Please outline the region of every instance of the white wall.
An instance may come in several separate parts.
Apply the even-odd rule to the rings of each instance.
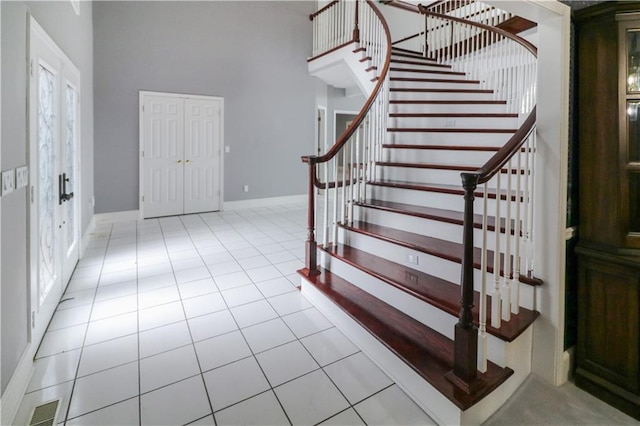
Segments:
[[[225,143],[231,151],[224,155],[224,201],[231,201],[304,194],[306,190],[306,170],[299,157],[314,152],[314,125],[316,82],[308,75],[306,59],[311,53],[311,27],[308,16],[315,10],[315,3],[307,1],[179,2],[111,1],[94,3],[95,59],[95,149],[96,213],[137,210],[139,206],[138,94],[140,90],[219,96],[225,99]],[[250,189],[248,193],[241,192],[245,183]]]
[[[27,93],[27,30],[28,12],[36,19],[80,70],[82,82],[81,90],[81,136],[82,168],[81,183],[83,190],[81,198],[81,227],[83,232],[92,220],[93,212],[89,201],[93,195],[93,56],[92,3],[82,1],[80,17],[76,15],[69,1],[34,2],[4,1],[0,3],[2,11],[1,38],[2,47],[1,76],[1,117],[2,125],[1,164],[2,170],[11,169],[28,164],[28,142],[26,105]],[[6,392],[20,362],[25,359],[30,363],[38,342],[30,343],[28,326],[29,298],[27,236],[29,207],[26,188],[22,188],[3,198],[1,208],[1,287],[0,293],[1,329],[1,384],[3,407],[6,400]]]

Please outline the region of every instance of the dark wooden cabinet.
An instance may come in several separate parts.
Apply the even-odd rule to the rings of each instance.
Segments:
[[[640,2],[607,2],[575,12],[577,58],[578,100],[577,111],[579,166],[579,241],[576,251],[578,255],[578,329],[575,379],[577,385],[640,420],[640,87]]]

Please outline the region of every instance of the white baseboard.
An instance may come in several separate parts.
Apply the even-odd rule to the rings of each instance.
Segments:
[[[35,344],[29,343],[25,349],[15,370],[1,398],[0,413],[0,424],[5,425],[10,425],[14,424],[13,420],[18,412],[22,400],[34,370],[33,366],[34,348]]]
[[[223,205],[223,210],[227,211],[230,210],[236,210],[245,208],[268,207],[282,204],[299,203],[303,203],[307,201],[308,194],[300,194],[302,195],[297,195],[267,198],[244,200],[224,202]]]
[[[94,214],[91,219],[85,231],[82,236],[79,257],[81,259],[83,258],[89,243],[91,239],[92,234],[95,230],[96,226],[96,219]]]
[[[113,212],[107,213],[95,214],[94,217],[96,225],[104,224],[108,224],[129,221],[135,221],[141,219],[139,210],[133,210],[129,211]]]
[[[561,378],[560,376],[561,383],[558,383],[559,386],[567,382],[572,376],[573,369],[575,360],[575,345],[563,352],[562,356],[561,371]]]

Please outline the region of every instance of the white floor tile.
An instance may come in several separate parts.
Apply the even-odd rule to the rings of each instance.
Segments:
[[[209,271],[203,264],[203,266],[195,268],[188,269],[180,271],[175,271],[176,280],[179,284],[208,278],[212,277]]]
[[[280,426],[290,424],[273,392],[268,391],[219,412],[215,413],[215,418],[218,426],[247,425]]]
[[[139,344],[140,358],[144,358],[192,343],[188,327],[186,321],[179,322],[156,328],[139,333]]]
[[[133,280],[127,282],[105,286],[98,287],[95,297],[95,302],[105,301],[111,299],[133,295],[137,293],[137,281]]]
[[[180,299],[180,295],[177,286],[168,286],[162,288],[143,292],[138,295],[138,303],[139,309],[144,309],[176,301]]]
[[[83,347],[82,346],[87,328],[87,324],[80,325],[69,327],[58,330],[54,330],[46,333],[38,350],[36,357],[36,359],[47,356],[69,351]]]
[[[172,278],[172,284],[176,284],[173,278],[173,269],[166,254],[163,256],[154,256],[149,259],[139,259],[138,274],[138,279],[142,280],[166,274],[170,274]],[[145,286],[143,284],[142,289],[144,290]]]
[[[91,305],[83,305],[74,308],[64,309],[56,311],[52,318],[48,328],[49,331],[55,330],[72,326],[88,323],[91,312]]]
[[[213,414],[208,416],[204,417],[188,424],[190,426],[216,426],[216,425]]]
[[[272,265],[271,265],[261,267],[247,270],[246,272],[255,284],[256,283],[277,278],[282,276],[279,270]]]
[[[268,254],[265,254],[265,256],[270,262],[274,264],[281,263],[289,261],[293,261],[297,258],[294,256],[286,250],[282,250],[284,251],[273,252]]]
[[[209,266],[210,271],[213,266],[229,263],[236,263],[234,257],[222,246],[218,246],[220,247],[203,249],[199,250],[200,253],[205,264]]]
[[[131,312],[137,311],[137,294],[127,296],[94,303],[91,315],[91,321],[95,321]]]
[[[346,358],[323,368],[329,376],[347,398],[351,404],[355,404],[394,383],[385,373],[384,373],[367,357],[361,351]]]
[[[181,301],[178,301],[170,303],[146,309],[140,310],[138,314],[140,331],[142,331],[161,326],[185,320],[185,317]]]
[[[282,318],[289,327],[298,338],[301,338],[318,332],[333,327],[333,324],[322,315],[316,308],[313,307],[308,309],[284,316]]]
[[[248,247],[236,249],[230,249],[229,245],[225,244],[231,253],[237,260],[240,259],[257,256],[261,254],[259,251],[254,248],[247,242],[245,245]],[[238,243],[236,246],[240,246]]]
[[[61,384],[49,387],[33,392],[25,394],[21,402],[16,415],[13,421],[13,425],[28,425],[30,422],[30,417],[35,406],[57,399],[61,399],[60,407],[59,411],[58,422],[64,421],[64,417],[68,407],[74,382],[70,381]]]
[[[267,266],[272,263],[265,257],[261,255],[257,256],[251,257],[237,260],[244,270],[247,270]]]
[[[208,279],[198,280],[178,285],[179,292],[182,299],[186,299],[212,293],[218,292],[218,289],[214,282],[212,278],[206,278]]]
[[[134,312],[89,323],[87,334],[85,341],[85,345],[89,345],[116,338],[121,337],[138,332],[138,314]]]
[[[188,345],[146,358],[140,360],[140,380],[141,394],[184,379],[195,375],[199,375],[200,371],[194,348],[192,345]]]
[[[219,311],[227,307],[221,293],[213,293],[182,300],[182,302],[187,318],[191,318]]]
[[[138,280],[138,292],[142,292],[156,289],[168,286],[171,286],[176,284],[175,276],[174,276],[173,272],[169,272],[158,275],[146,277]]]
[[[93,303],[96,292],[93,288],[89,290],[86,290],[74,292],[65,292],[58,306],[58,310],[68,309]]]
[[[239,361],[217,368],[208,372],[203,375],[211,403],[214,412],[251,397],[270,389],[269,384],[254,357],[249,357]]]
[[[242,329],[242,332],[253,352],[256,353],[262,352],[266,350],[295,340],[295,336],[280,318],[277,318]]]
[[[291,292],[268,298],[269,303],[273,306],[276,311],[282,316],[303,310],[312,307],[311,303],[305,299],[303,295],[299,292]]]
[[[275,264],[275,266],[283,275],[287,275],[292,274],[303,268],[304,268],[304,263],[300,260],[291,260],[293,261],[288,261],[280,263]]]
[[[231,311],[240,328],[244,328],[256,324],[279,317],[278,315],[268,302],[265,300],[260,300],[255,302],[250,303],[232,308]]]
[[[277,386],[285,382],[308,373],[320,367],[313,359],[299,342],[295,341],[290,343],[280,346],[256,355],[256,357],[272,386]]]
[[[38,359],[34,361],[34,370],[31,379],[27,388],[27,392],[31,392],[62,383],[74,379],[80,358],[81,349],[78,349],[51,356]]]
[[[69,282],[66,290],[70,292],[88,290],[94,289],[97,287],[99,278],[99,271],[98,274],[82,277],[74,275],[72,279]]]
[[[138,334],[131,335],[84,347],[78,371],[78,377],[84,376],[134,361],[138,360]]]
[[[256,286],[251,284],[240,287],[222,291],[221,292],[226,302],[228,307],[233,307],[253,302],[264,298]]]
[[[260,282],[255,284],[264,296],[264,297],[269,298],[278,295],[298,290],[286,277],[280,277],[277,278]]]
[[[188,322],[192,337],[194,342],[196,342],[230,332],[238,329],[236,322],[230,312],[226,309],[221,311],[210,314],[204,315],[189,319]]]
[[[301,339],[302,343],[307,349],[318,363],[322,366],[326,365],[353,354],[360,350],[336,328],[334,327]]]
[[[241,359],[251,355],[251,351],[249,347],[246,343],[240,331],[236,331],[195,343],[196,350],[202,371],[204,372]]]
[[[99,285],[103,286],[125,282],[137,279],[137,270],[133,267],[126,270],[108,273],[102,273],[100,277]]]
[[[89,425],[94,426],[135,425],[139,425],[139,398],[135,397],[130,399],[70,420],[66,422],[66,426],[85,426]]]
[[[368,425],[435,425],[436,423],[423,411],[403,392],[395,384],[386,389],[356,405],[355,409],[365,421]]]
[[[365,426],[364,422],[352,408],[350,408],[340,413],[321,423],[319,425],[328,426]]]
[[[349,407],[347,400],[341,395],[339,391],[321,370],[318,370],[276,388],[275,392],[293,424],[316,424],[329,418]]]
[[[242,271],[223,274],[225,275],[214,276],[214,280],[216,283],[220,291],[222,291],[244,286],[252,283],[252,282],[248,275]]]
[[[153,426],[166,425],[182,425],[211,414],[211,410],[202,379],[200,375],[196,376],[140,396],[141,398],[141,424]]]
[[[69,418],[77,417],[81,415],[139,395],[138,380],[138,362],[133,362],[128,364],[87,376],[76,380],[74,389],[69,409]]]

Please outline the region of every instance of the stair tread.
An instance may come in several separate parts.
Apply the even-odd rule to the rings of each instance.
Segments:
[[[319,275],[304,277],[307,281],[339,307],[395,354],[419,375],[462,410],[471,407],[507,380],[514,372],[509,368],[501,368],[490,362],[486,373],[477,374],[487,384],[475,393],[467,394],[456,388],[445,376],[453,367],[453,342],[449,339],[336,275],[322,269]]]
[[[387,180],[378,180],[369,182],[369,184],[374,185],[392,187],[422,191],[446,193],[460,195],[464,195],[464,190],[461,185],[454,185],[430,183],[414,182]],[[487,192],[490,199],[496,199],[496,193],[495,189],[491,189],[489,188]],[[483,197],[483,191],[478,190],[473,194],[477,197]],[[507,190],[502,190],[501,193],[502,199],[506,199]],[[515,194],[515,191],[510,191]]]
[[[438,70],[429,69],[407,68],[390,67],[389,70],[392,72],[403,72],[420,73],[429,74],[452,75],[456,75],[463,76],[467,74],[463,72],[452,71]]]
[[[354,222],[351,228],[357,232],[365,234],[434,256],[457,263],[462,263],[463,246],[461,244],[428,236],[409,232],[365,222]],[[539,278],[525,276],[521,274],[519,281],[525,284],[538,286],[543,284]],[[473,257],[474,269],[480,269],[481,265],[481,248],[474,247]],[[494,252],[487,249],[487,271],[493,273]],[[499,265],[503,265],[503,260],[501,257]],[[504,275],[502,269],[500,275]]]
[[[382,147],[389,149],[413,149],[436,150],[473,151],[498,151],[501,147],[481,146],[453,146],[445,145],[417,144],[383,144]]]
[[[433,62],[437,63],[437,59],[422,56],[422,54],[417,52],[412,52],[412,53],[404,51],[399,51],[395,48],[392,48],[392,58],[397,57],[410,58],[418,60],[422,60],[426,62]]]
[[[506,105],[506,101],[496,100],[389,100],[389,104],[412,104],[416,105],[425,104],[452,104],[465,105],[474,104],[491,105]]]
[[[400,127],[388,127],[387,132],[421,133],[437,132],[440,133],[497,133],[501,134],[510,133],[516,133],[518,129],[482,128],[459,128],[455,127],[433,128],[423,127],[419,128],[407,127],[408,128]]]
[[[468,93],[489,94],[493,93],[493,90],[479,89],[465,89],[443,88],[406,88],[402,87],[398,88],[397,87],[388,89],[391,92],[406,92],[429,93]]]
[[[456,284],[431,275],[354,248],[349,246],[340,244],[329,248],[325,251],[349,264],[375,276],[393,286],[454,316],[458,316],[460,309],[460,287]],[[518,315],[512,314],[510,321],[503,321],[499,329],[491,327],[491,300],[487,297],[487,332],[505,341],[510,342],[514,340],[532,324],[540,313],[521,307]],[[473,322],[479,326],[479,304],[480,296],[478,292],[474,292]],[[357,231],[364,224],[360,222],[350,226],[344,228]]]
[[[442,68],[451,69],[451,65],[443,64],[431,61],[417,60],[394,59],[392,56],[390,63],[393,64],[417,65],[420,66],[429,66]]]
[[[389,117],[398,118],[449,118],[447,117],[456,118],[517,118],[519,114],[515,113],[459,113],[445,112],[443,113],[389,113]]]
[[[436,83],[459,84],[478,84],[481,82],[478,80],[465,80],[447,79],[429,78],[407,77],[390,77],[390,82],[403,82],[426,83]]]
[[[381,210],[443,222],[459,225],[463,224],[464,216],[462,212],[444,209],[386,201],[380,200],[372,199],[365,202],[356,203],[364,207]],[[475,214],[474,217],[474,228],[482,229],[482,215]],[[495,217],[489,216],[487,219],[487,229],[490,231],[495,231]],[[506,220],[503,217],[500,222],[500,233],[506,232],[505,227]],[[514,227],[515,219],[512,223],[512,231]]]

